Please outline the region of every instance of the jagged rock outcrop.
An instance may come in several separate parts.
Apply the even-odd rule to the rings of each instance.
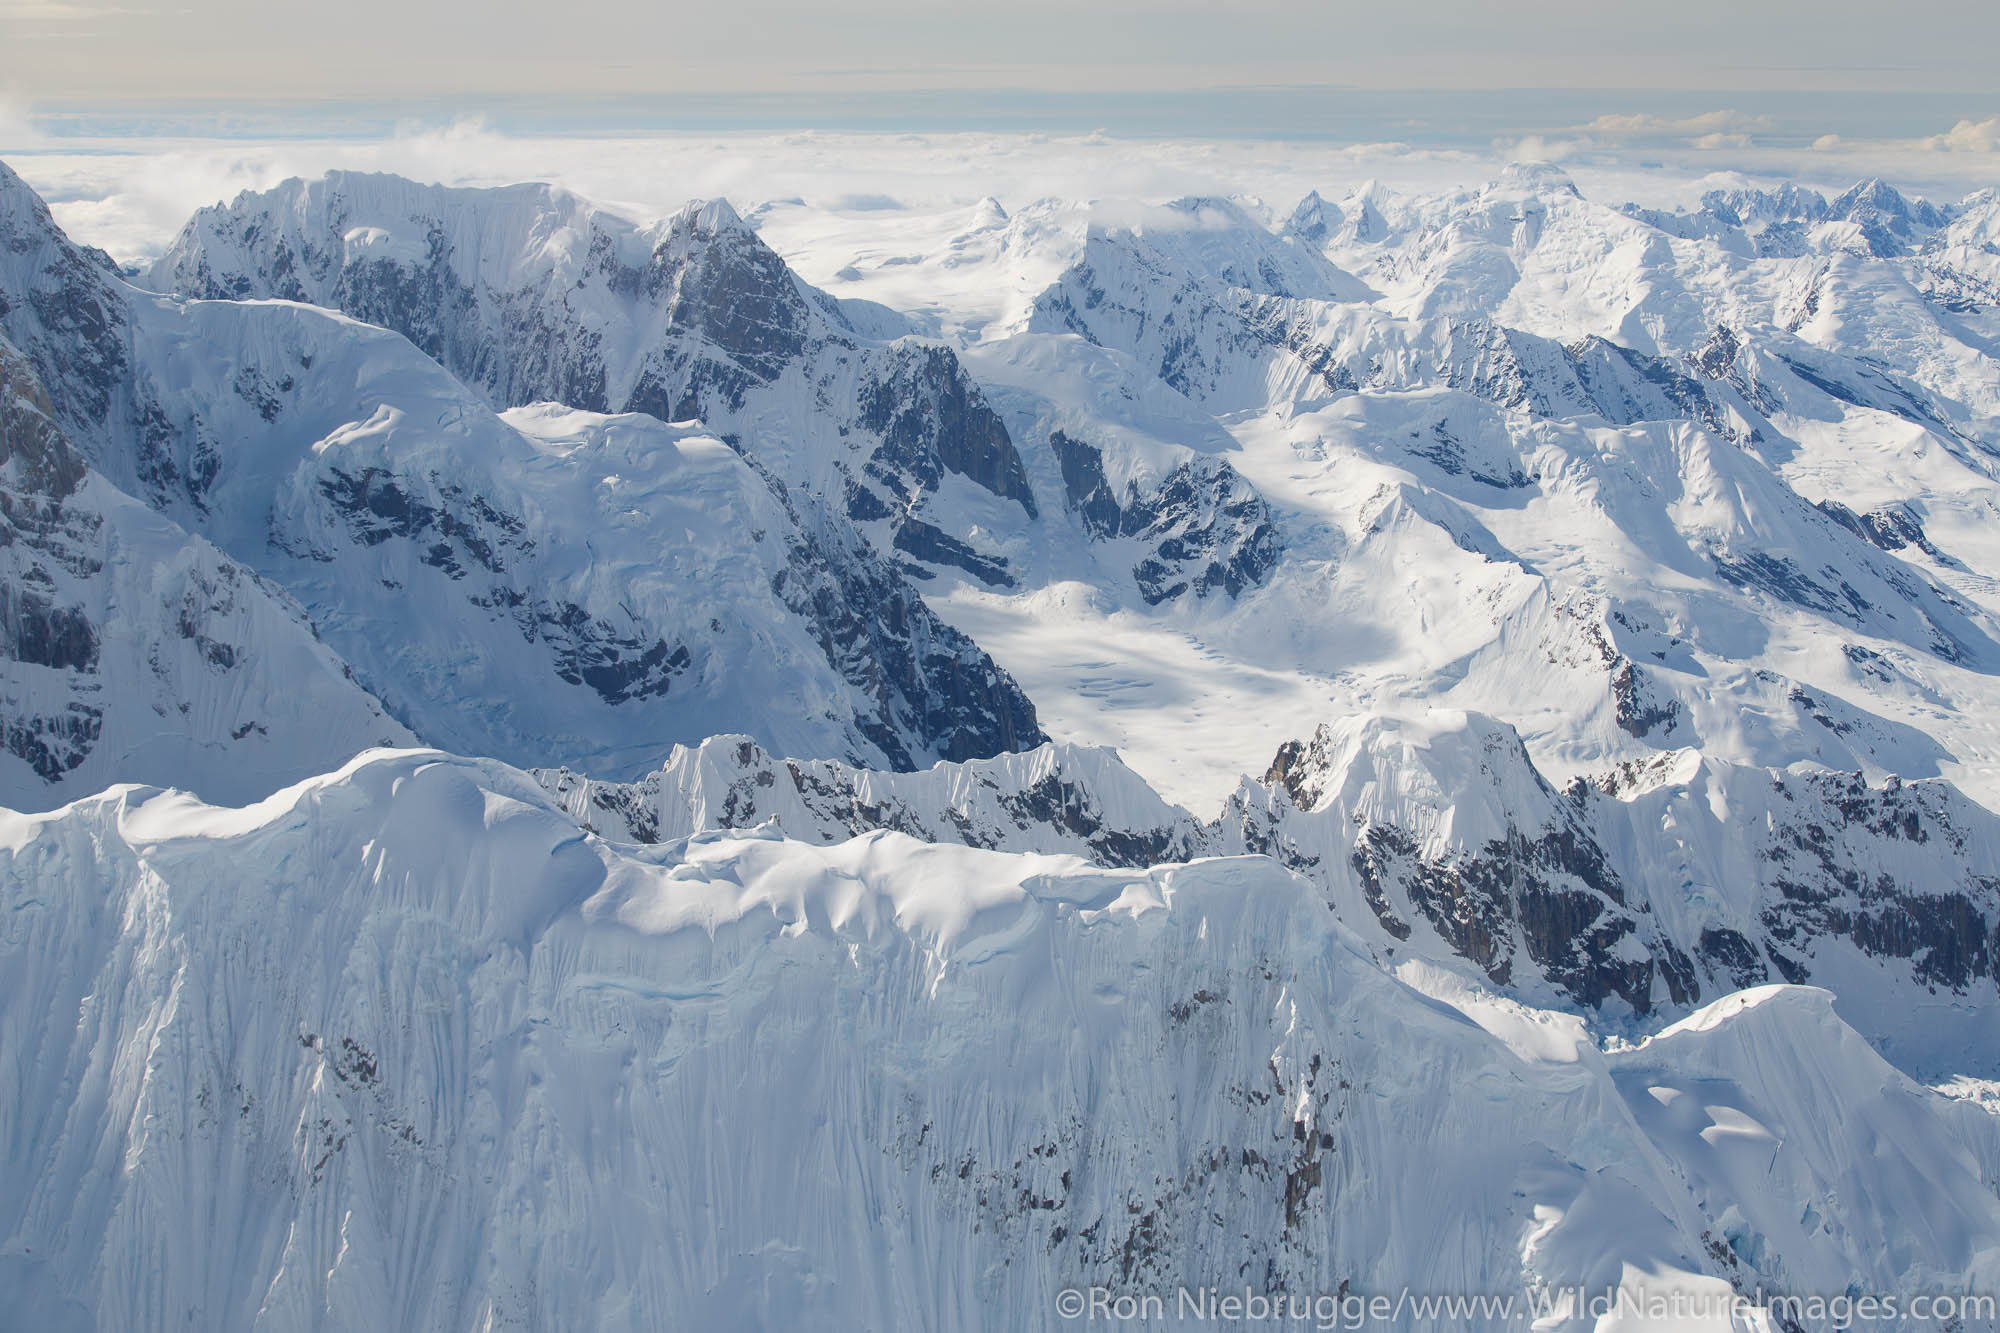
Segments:
[[[873,830],[888,829],[928,841],[1012,851],[1071,852],[1105,866],[1140,867],[1202,855],[1207,834],[1186,812],[1170,805],[1110,753],[1049,743],[1025,753],[937,766],[914,773],[884,773],[822,760],[776,759],[748,737],[716,736],[693,747],[677,747],[663,767],[633,783],[606,783],[566,770],[539,770],[535,776],[574,817],[605,836],[645,843],[671,842],[710,828],[752,828],[773,820],[787,837],[830,843]]]
[[[1191,592],[1198,597],[1221,591],[1234,598],[1264,582],[1282,554],[1282,541],[1276,519],[1268,504],[1223,460],[1198,455],[1183,462],[1145,491],[1129,481],[1123,497],[1113,495],[1101,449],[1058,430],[1048,436],[1064,480],[1065,499],[1090,536],[1098,540],[1135,539],[1146,552],[1131,570],[1143,599],[1154,605]]]

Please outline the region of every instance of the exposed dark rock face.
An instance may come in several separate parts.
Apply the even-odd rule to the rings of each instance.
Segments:
[[[1653,692],[1650,676],[1634,662],[1621,658],[1611,675],[1610,686],[1614,702],[1614,717],[1620,728],[1636,738],[1644,738],[1657,730],[1670,729],[1681,716],[1680,702],[1674,699],[1658,700]]]
[[[888,349],[884,363],[861,388],[858,422],[883,440],[874,461],[912,490],[935,490],[946,471],[963,476],[996,495],[1019,502],[1031,518],[1038,512],[1021,460],[1005,427],[946,347],[902,342]]]
[[[1837,501],[1828,499],[1815,502],[1817,508],[1852,533],[1882,550],[1894,553],[1914,547],[1942,563],[1956,563],[1931,543],[1919,519],[1904,506],[1887,506],[1862,514]]]
[[[1049,438],[1064,476],[1066,499],[1090,535],[1098,539],[1133,538],[1149,551],[1132,569],[1144,600],[1155,605],[1191,592],[1198,597],[1220,591],[1233,598],[1264,583],[1283,552],[1278,527],[1270,507],[1225,461],[1198,457],[1180,465],[1148,491],[1129,485],[1122,501],[1112,495],[1099,449],[1057,430]]]
[[[689,332],[720,350],[734,364],[764,384],[775,380],[803,356],[814,333],[813,316],[833,317],[821,307],[816,308],[782,259],[745,227],[725,203],[684,210],[671,221],[637,280],[646,299],[665,304],[670,327]]]
[[[894,538],[895,548],[930,564],[948,565],[963,569],[990,586],[1014,587],[1015,581],[1008,571],[1004,560],[984,556],[968,545],[949,536],[933,525],[908,517],[897,525]],[[911,571],[927,579],[930,574],[919,567]]]
[[[1563,350],[1586,397],[1597,411],[1615,425],[1654,420],[1687,419],[1729,439],[1740,436],[1701,381],[1684,374],[1666,359],[1646,355],[1601,338],[1589,337]]]
[[[1787,774],[1774,779],[1773,795],[1789,818],[1772,821],[1759,852],[1764,880],[1776,891],[1760,915],[1767,936],[1765,951],[1780,974],[1812,974],[1808,957],[1824,938],[1845,938],[1868,955],[1908,961],[1918,981],[1962,994],[1976,985],[2000,985],[2000,875],[1968,857],[1977,828],[1993,817],[1937,781],[1872,787],[1855,774]],[[1900,876],[1885,868],[1898,844],[1927,852],[1924,861],[1942,860],[1949,873]]]
[[[1487,471],[1468,459],[1465,445],[1445,422],[1435,422],[1427,437],[1417,436],[1410,450],[1412,455],[1431,463],[1448,476],[1465,475],[1476,481],[1499,490],[1513,490],[1525,488],[1533,484],[1517,465],[1510,464],[1502,475],[1496,475],[1497,470]]]
[[[620,628],[571,601],[550,598],[538,591],[532,577],[516,576],[512,565],[535,552],[524,520],[435,475],[407,479],[373,467],[353,476],[331,467],[319,481],[320,495],[353,539],[365,547],[400,538],[416,547],[419,561],[464,584],[466,598],[496,616],[510,620],[526,642],[543,644],[556,679],[593,690],[607,705],[668,694],[673,678],[692,664],[687,646],[669,643],[643,623]]]
[[[20,493],[33,496],[44,505],[58,505],[72,495],[83,481],[87,469],[84,460],[69,444],[55,420],[51,403],[32,367],[13,346],[0,339],[0,466]]]
[[[6,165],[0,162],[0,250],[23,269],[26,280],[10,292],[0,283],[0,327],[44,385],[61,389],[53,395],[55,420],[73,430],[109,426],[115,398],[129,371],[129,326],[115,263],[105,253],[69,244],[39,197]]]
[[[1070,850],[1108,866],[1143,867],[1202,855],[1207,844],[1195,820],[1153,796],[1138,779],[1102,754],[1056,746],[908,774],[877,773],[832,761],[776,759],[748,738],[716,736],[696,747],[676,749],[667,767],[632,783],[598,782],[561,769],[536,774],[576,817],[604,835],[649,843],[686,835],[702,827],[749,828],[774,819],[789,837],[831,842],[875,830],[892,830],[930,841],[1009,850]]]
[[[876,701],[877,713],[859,721],[863,731],[899,769],[915,768],[926,751],[950,760],[965,760],[1029,748],[1043,740],[1033,706],[1016,682],[971,640],[936,617],[910,584],[864,546],[829,554],[818,540],[801,534],[789,549],[786,566],[774,575],[772,587],[788,607],[808,621],[826,657],[844,677]],[[921,738],[924,749],[913,748],[911,738]]]
[[[58,673],[72,684],[68,690],[31,687],[35,675],[9,673],[0,694],[4,717],[0,747],[25,762],[43,781],[54,782],[83,762],[99,738],[103,713],[88,678],[96,674],[100,650],[98,632],[86,608],[70,600],[70,588],[102,569],[101,516],[71,502],[86,475],[86,466],[54,420],[47,396],[24,355],[0,337],[0,556],[8,576],[0,582],[0,662]]]
[[[1743,344],[1739,334],[1726,326],[1718,325],[1704,345],[1687,358],[1690,367],[1700,374],[1711,379],[1726,378],[1734,372]]]
[[[1394,902],[1409,901],[1454,952],[1478,964],[1497,986],[1512,982],[1523,950],[1543,978],[1581,1003],[1596,1008],[1615,995],[1641,1015],[1652,1010],[1656,969],[1677,1005],[1694,998],[1673,956],[1627,958],[1621,942],[1639,933],[1640,921],[1624,904],[1624,890],[1594,842],[1575,825],[1512,831],[1469,854],[1427,859],[1406,831],[1374,825],[1362,830],[1352,862],[1369,902],[1390,933],[1407,937],[1408,925],[1395,915]]]

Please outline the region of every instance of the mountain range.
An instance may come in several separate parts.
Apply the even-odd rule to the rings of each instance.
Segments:
[[[546,184],[475,190],[341,172],[204,208],[144,273],[71,241],[26,183],[0,165],[0,569],[0,1305],[39,1328],[1062,1327],[1064,1291],[1351,1298],[1408,1292],[1505,1296],[1479,1316],[1398,1307],[1398,1328],[1601,1329],[1580,1292],[1681,1293],[1693,1328],[1832,1329],[1826,1297],[1971,1298],[2000,1287],[2000,552],[2000,194],[1936,204],[1871,181],[1831,198],[1792,184],[1712,190],[1681,211],[1592,202],[1558,168],[1528,163],[1470,188],[1412,195],[1369,182],[1275,209],[1258,200],[1040,201],[885,217],[865,247],[800,202],[699,202],[645,223]],[[1939,1327],[2000,1328],[1976,1303]]]

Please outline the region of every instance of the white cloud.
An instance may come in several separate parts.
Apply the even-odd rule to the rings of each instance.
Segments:
[[[386,171],[429,182],[474,186],[548,180],[636,220],[663,216],[692,198],[726,197],[744,213],[769,200],[802,199],[815,209],[852,210],[857,226],[892,226],[897,217],[922,218],[995,196],[1010,213],[1043,197],[1156,204],[1187,195],[1255,195],[1278,217],[1310,189],[1332,198],[1373,177],[1396,189],[1419,192],[1479,185],[1512,160],[1560,161],[1590,199],[1664,206],[1692,202],[1723,148],[1729,165],[1761,179],[1790,178],[1829,192],[1874,175],[1935,198],[1954,198],[1991,183],[1993,158],[1978,152],[1927,152],[1922,141],[1820,141],[1815,151],[1736,141],[1741,127],[1655,137],[1561,134],[1499,140],[1481,148],[1261,140],[1135,139],[1102,134],[765,132],[600,136],[503,133],[478,120],[408,127],[384,137],[193,138],[167,124],[123,138],[83,137],[73,126],[42,136],[23,107],[0,98],[0,154],[46,197],[71,234],[128,262],[145,262],[162,252],[195,209],[296,176],[312,177],[334,169]],[[1958,146],[1990,145],[2000,126],[1987,121],[1953,131]],[[904,211],[858,209],[892,202]]]
[[[1993,116],[1980,121],[1960,120],[1950,131],[1919,141],[1923,147],[1936,151],[1981,152],[1985,153],[2000,152],[2000,116]]]
[[[1708,151],[1723,149],[1746,149],[1752,147],[1752,140],[1748,135],[1737,133],[1711,132],[1689,140],[1690,146],[1699,150]]]
[[[296,176],[316,176],[335,169],[383,171],[443,184],[478,186],[549,180],[636,220],[662,216],[693,198],[725,197],[744,211],[770,199],[802,198],[819,207],[930,212],[996,196],[1009,210],[1043,197],[1161,202],[1193,194],[1266,194],[1286,207],[1311,189],[1373,177],[1439,187],[1490,174],[1484,154],[1387,144],[1349,145],[1120,139],[1107,135],[811,132],[599,137],[503,134],[477,119],[430,127],[408,126],[390,137],[369,139],[50,138],[32,146],[0,121],[0,150],[38,148],[9,162],[53,203],[58,220],[80,240],[101,246],[123,261],[144,262],[160,253],[195,209]]]
[[[1579,132],[1608,136],[1661,137],[1739,135],[1746,131],[1768,129],[1770,124],[1767,117],[1744,115],[1732,109],[1721,109],[1691,116],[1675,118],[1648,114],[1605,114],[1584,125],[1571,127]]]
[[[1589,146],[1588,141],[1568,138],[1550,138],[1539,135],[1529,135],[1515,140],[1494,140],[1494,149],[1505,160],[1525,162],[1559,162],[1571,158]]]

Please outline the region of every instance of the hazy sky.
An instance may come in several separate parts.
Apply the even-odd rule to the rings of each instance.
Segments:
[[[0,94],[20,108],[186,98],[449,99],[511,94],[555,98],[678,93],[1007,89],[1108,92],[1299,84],[1394,88],[1525,88],[1946,91],[1999,101],[2000,5],[1972,0],[1652,0],[1639,5],[1616,0],[1364,0],[1012,0],[978,3],[932,0],[312,0],[0,0]]]

